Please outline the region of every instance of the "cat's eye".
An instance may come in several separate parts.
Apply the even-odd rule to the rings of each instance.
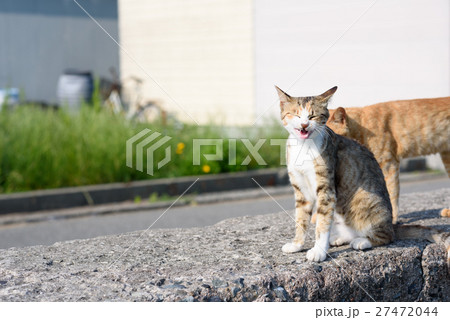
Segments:
[[[315,115],[310,115],[309,114],[308,119],[311,120],[316,117],[315,116]]]

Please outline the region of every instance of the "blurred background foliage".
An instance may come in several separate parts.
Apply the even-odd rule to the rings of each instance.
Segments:
[[[124,116],[115,114],[102,107],[101,100],[94,97],[90,104],[84,104],[77,113],[69,112],[64,109],[44,108],[32,105],[19,105],[12,108],[3,107],[0,113],[0,192],[4,193],[53,188],[160,178],[242,171],[254,169],[280,166],[280,146],[271,145],[269,139],[274,138],[281,139],[286,138],[285,130],[276,121],[256,128],[242,127],[226,128],[215,124],[200,126],[187,124],[177,125],[163,124],[158,122],[144,123],[128,120]],[[154,176],[146,174],[147,162],[144,158],[144,173],[126,166],[126,141],[145,128],[156,131],[173,138],[166,144],[171,146],[171,161],[161,169],[154,168]],[[193,141],[197,139],[223,139],[223,161],[208,161],[201,155],[201,165],[193,165]],[[241,140],[241,138],[249,139],[253,146],[260,138],[267,139],[258,152],[268,165],[261,165],[257,163]],[[236,165],[229,164],[229,146],[228,138],[236,139]],[[153,164],[164,158],[165,145],[155,152]],[[215,146],[202,146],[202,155],[216,153]],[[245,158],[250,155],[251,161],[246,165],[241,165]]]

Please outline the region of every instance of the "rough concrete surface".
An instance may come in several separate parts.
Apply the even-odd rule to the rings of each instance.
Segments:
[[[398,241],[389,245],[362,252],[355,251],[346,246],[331,249],[329,258],[321,263],[308,262],[304,256],[313,243],[310,239],[306,244],[305,251],[294,254],[285,254],[281,252],[282,245],[293,237],[294,223],[284,211],[277,214],[229,219],[210,227],[183,229],[150,230],[84,240],[79,240],[57,243],[51,246],[41,246],[0,250],[0,301],[374,301],[449,301],[450,286],[444,247],[421,240]],[[443,189],[429,193],[407,194],[401,198],[401,222],[434,226],[450,232],[449,219],[439,217],[439,209],[450,206],[450,189]]]

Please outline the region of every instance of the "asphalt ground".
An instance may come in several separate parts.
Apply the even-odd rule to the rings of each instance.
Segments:
[[[278,212],[283,210],[292,211],[294,207],[294,198],[290,191],[285,191],[287,187],[281,187],[284,192],[274,192],[274,197],[262,196],[254,197],[252,192],[248,191],[249,198],[245,198],[246,191],[240,192],[240,200],[232,200],[194,205],[166,208],[100,215],[86,216],[68,219],[59,219],[45,220],[33,223],[18,223],[0,226],[0,248],[21,247],[36,245],[50,245],[56,242],[77,239],[83,239],[106,235],[124,233],[138,230],[165,228],[181,228],[200,227],[214,224],[228,218],[243,216],[253,216]],[[437,178],[423,181],[410,181],[401,183],[401,194],[430,191],[450,187],[450,178]]]

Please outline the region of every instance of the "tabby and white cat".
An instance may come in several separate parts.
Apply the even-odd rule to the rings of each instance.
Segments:
[[[326,259],[329,244],[337,246],[349,243],[353,249],[362,250],[389,243],[394,240],[395,234],[399,238],[423,238],[433,242],[442,241],[450,249],[450,239],[433,229],[414,226],[397,227],[395,233],[392,221],[392,208],[382,172],[372,153],[358,142],[336,134],[325,125],[329,117],[328,102],[337,89],[337,86],[318,96],[306,97],[291,97],[276,86],[280,100],[281,116],[284,127],[289,133],[286,152],[289,177],[295,193],[296,207],[296,228],[294,240],[284,245],[282,251],[288,253],[300,251],[304,245],[306,232],[312,213],[317,213],[314,247],[307,252],[307,259],[311,261],[322,261]]]
[[[366,146],[375,156],[383,172],[393,208],[393,223],[397,222],[398,215],[399,185],[399,165],[402,158],[431,154],[439,152],[441,156],[447,172],[450,178],[450,97],[442,98],[420,99],[393,101],[380,103],[360,108],[339,108],[333,111],[327,123],[334,132],[356,140]],[[450,211],[447,207],[440,212],[442,216],[450,216]]]

